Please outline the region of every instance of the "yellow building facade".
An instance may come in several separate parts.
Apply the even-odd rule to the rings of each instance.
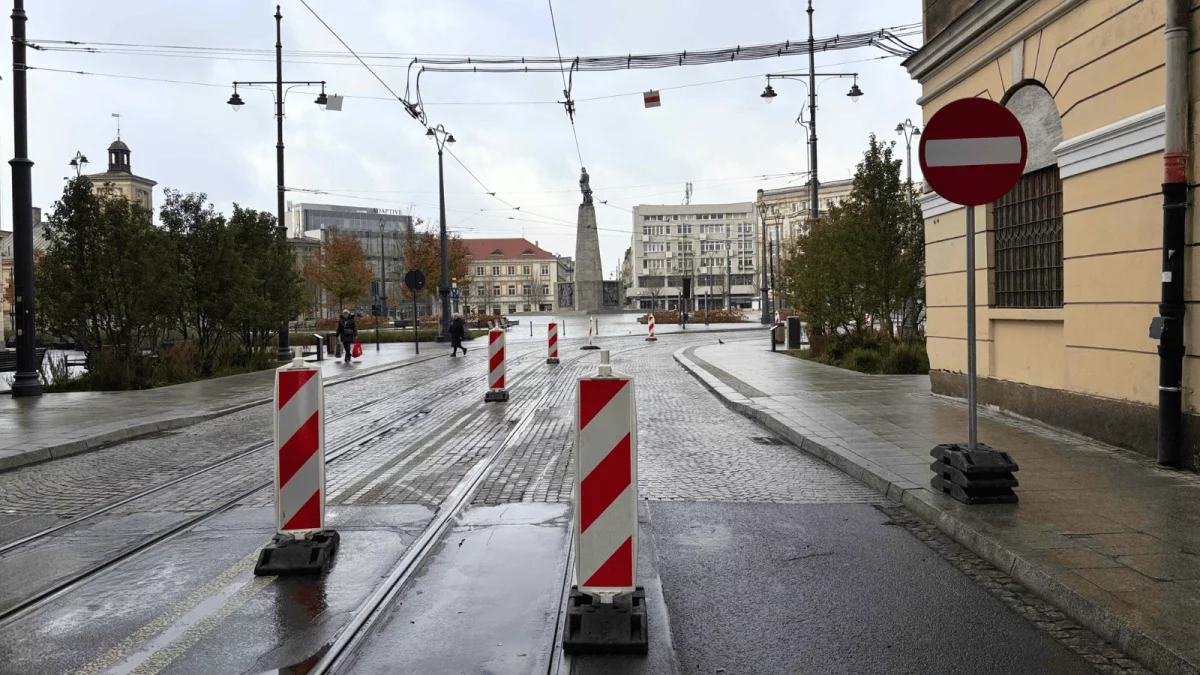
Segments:
[[[976,210],[975,224],[979,400],[1140,451],[1153,453],[1157,439],[1158,341],[1148,335],[1160,301],[1163,239],[1163,156],[1165,125],[1165,2],[1159,0],[925,0],[925,46],[904,63],[911,76],[922,84],[922,114],[926,122],[945,104],[963,97],[986,97],[1005,105],[1019,117],[1029,140],[1029,163],[1019,185],[1005,198]],[[965,270],[965,209],[928,192],[923,197],[926,248],[927,330],[932,382],[935,392],[964,396],[966,367]],[[1183,404],[1187,432],[1199,431],[1200,352],[1193,337],[1200,334],[1200,311],[1191,305],[1200,294],[1200,279],[1192,253],[1194,210],[1187,217],[1185,345]],[[1198,24],[1192,16],[1189,52],[1195,51]],[[1197,58],[1190,55],[1191,80],[1197,83]],[[1194,451],[1199,433],[1184,434]],[[1196,105],[1195,86],[1188,96],[1192,110]]]

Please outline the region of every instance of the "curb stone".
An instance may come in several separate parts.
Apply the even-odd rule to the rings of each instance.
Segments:
[[[832,449],[800,433],[784,421],[726,385],[695,363],[684,352],[695,347],[686,347],[673,352],[674,359],[727,407],[786,439],[801,450],[828,463],[906,507],[919,517],[1014,579],[1018,583],[1061,610],[1068,616],[1158,673],[1165,675],[1198,675],[1200,668],[1167,646],[1141,631],[1125,620],[1060,582],[1016,551],[1009,550],[1001,543],[974,529],[934,503],[933,494],[922,485],[907,480],[868,460]]]
[[[136,423],[124,428],[97,434],[65,443],[31,448],[18,454],[0,457],[0,473],[34,464],[75,455],[170,430],[180,429],[271,403],[274,396],[268,396],[212,411]],[[436,354],[405,361],[382,365],[349,375],[332,378],[326,382],[326,386],[333,386],[405,367],[448,356],[444,354]]]

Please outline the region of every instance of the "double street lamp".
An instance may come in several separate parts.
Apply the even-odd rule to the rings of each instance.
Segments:
[[[911,119],[907,119],[903,122],[896,125],[895,131],[905,139],[907,155],[907,179],[909,184],[912,185],[912,165],[911,146],[913,139],[921,135],[921,130],[911,122]]]
[[[446,145],[453,145],[455,141],[454,136],[440,124],[435,127],[428,127],[426,136],[434,140],[438,150],[439,190],[440,230],[440,253],[441,273],[438,291],[441,302],[441,310],[440,333],[437,338],[437,342],[444,342],[448,336],[449,328],[450,298],[450,285],[448,261],[448,248],[443,163],[443,151]]]
[[[815,41],[813,29],[813,13],[812,0],[809,0],[807,9],[809,29],[808,43],[809,69],[808,75],[794,74],[768,74],[766,87],[760,96],[769,104],[777,95],[770,83],[772,79],[804,81],[807,77],[806,86],[809,98],[809,119],[808,126],[809,134],[811,205],[811,217],[814,221],[819,218],[817,141],[816,110],[817,86],[816,77],[835,78],[854,77],[854,81],[847,95],[854,103],[864,94],[857,84],[857,73],[815,73]]]
[[[296,87],[309,86],[320,86],[322,90],[314,102],[323,110],[328,109],[329,99],[325,92],[326,81],[284,81],[282,75],[281,13],[278,4],[275,15],[277,39],[276,46],[276,79],[272,81],[234,81],[232,94],[227,103],[236,111],[245,104],[238,92],[238,86],[254,87],[275,85],[273,94],[276,107],[277,139],[277,233],[284,243],[288,243],[285,222],[285,196],[283,122],[284,118],[284,103],[287,92]],[[279,331],[277,358],[281,361],[291,360],[292,356],[289,342],[288,323],[286,319]],[[289,85],[285,91],[284,85]],[[335,111],[341,108],[337,105]]]

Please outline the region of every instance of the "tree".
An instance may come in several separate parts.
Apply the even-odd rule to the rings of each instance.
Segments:
[[[169,300],[168,253],[165,235],[153,225],[149,211],[123,197],[95,194],[86,176],[69,181],[46,226],[48,244],[35,269],[39,320],[44,330],[53,335],[74,338],[84,349],[109,348],[127,365],[146,340],[154,336],[163,325],[159,310]]]
[[[231,313],[232,327],[241,341],[248,359],[257,351],[264,350],[280,326],[296,317],[304,309],[307,294],[304,280],[295,268],[294,256],[285,235],[278,229],[275,216],[269,213],[246,209],[234,204],[234,212],[227,225],[237,255],[238,267],[230,272],[236,282],[232,299],[233,305]]]
[[[204,193],[183,193],[177,190],[166,189],[164,205],[160,208],[160,219],[171,243],[173,302],[171,306],[176,328],[188,339],[194,339],[199,368],[207,375],[213,372],[217,350],[224,339],[231,334],[234,304],[231,300],[235,295],[242,263],[224,216],[216,212]]]
[[[323,243],[321,248],[306,267],[305,275],[324,289],[330,298],[330,304],[340,310],[348,303],[357,303],[368,296],[370,286],[374,279],[374,273],[367,264],[366,255],[358,241],[352,237],[339,237],[335,236]]]
[[[440,298],[437,291],[441,276],[440,236],[431,232],[416,231],[415,226],[406,239],[404,246],[404,254],[407,270],[421,270],[426,278],[426,288],[418,296],[418,300],[425,296],[434,299],[434,314],[440,313]],[[469,254],[466,243],[461,237],[450,235],[447,242],[449,274],[462,280],[466,278],[469,270]],[[405,297],[411,300],[413,295],[406,287],[403,291]]]
[[[880,319],[888,335],[893,333],[893,317],[901,317],[924,304],[921,282],[924,268],[924,246],[921,216],[910,186],[900,179],[901,162],[893,157],[894,143],[881,143],[872,135],[856,172],[850,196],[815,223],[808,234],[797,238],[787,249],[780,276],[782,294],[789,302],[803,308],[815,330],[859,332],[868,326],[867,315]]]
[[[531,273],[527,278],[523,280],[524,289],[523,298],[524,302],[530,305],[531,311],[535,312],[540,311],[540,306],[545,301],[548,294],[543,291],[542,285],[533,273],[535,267],[531,265]]]

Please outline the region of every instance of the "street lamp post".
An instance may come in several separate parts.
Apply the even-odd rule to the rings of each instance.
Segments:
[[[81,152],[77,151],[76,155],[68,164],[75,170],[76,178],[82,175],[82,172],[89,162],[86,156],[84,156]]]
[[[902,123],[897,124],[895,131],[905,139],[907,156],[907,180],[910,187],[910,204],[911,202],[912,166],[911,144],[914,138],[918,137],[921,133],[920,129],[912,123],[910,119],[907,119]]]
[[[450,309],[449,286],[448,249],[445,199],[444,186],[443,151],[445,146],[455,144],[455,138],[440,124],[435,127],[428,128],[426,135],[434,140],[437,146],[438,154],[439,184],[440,238],[440,252],[441,272],[438,292],[441,299],[442,312],[438,342],[444,342],[449,331],[449,315]]]
[[[14,302],[17,358],[15,377],[10,390],[13,397],[34,397],[42,395],[43,387],[37,372],[34,291],[33,222],[31,172],[33,163],[28,157],[28,118],[26,76],[26,15],[22,0],[15,0],[12,14],[14,137],[14,158],[10,161],[13,185],[12,193],[13,209]]]
[[[379,311],[375,319],[377,353],[380,349],[379,324],[387,315],[386,274],[384,246],[385,248],[385,222],[381,219],[379,223],[380,237],[380,255],[379,259],[380,267],[379,298]]]
[[[816,77],[854,77],[854,82],[847,95],[855,103],[863,94],[857,83],[857,73],[816,73],[815,68],[815,45],[812,0],[809,0],[807,9],[809,29],[809,71],[807,75],[798,74],[792,75],[785,74],[767,75],[768,83],[761,96],[769,104],[776,95],[770,84],[771,79],[792,79],[802,81],[807,77],[810,116],[808,128],[810,132],[809,147],[810,159],[811,217],[814,221],[819,218],[819,191],[817,151],[817,127],[816,104],[817,92]]]
[[[238,85],[250,87],[275,85],[274,93],[276,106],[277,136],[277,232],[286,244],[285,209],[284,146],[283,136],[284,102],[286,92],[297,86],[321,86],[321,91],[315,102],[322,110],[326,109],[328,98],[325,92],[326,81],[283,81],[282,76],[281,10],[278,4],[275,15],[277,40],[276,45],[276,79],[272,81],[233,81],[234,91],[227,103],[237,112],[244,104],[237,90]],[[291,360],[292,356],[289,343],[288,322],[285,320],[279,331],[278,350],[277,358],[281,361]],[[284,85],[290,85],[285,92]]]

